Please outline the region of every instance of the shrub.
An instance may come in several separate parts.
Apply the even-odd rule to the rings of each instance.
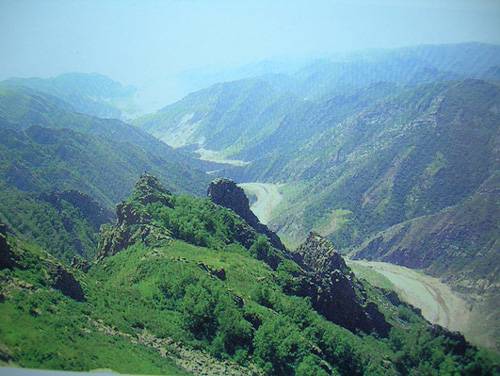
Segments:
[[[279,315],[269,319],[262,324],[257,331],[254,340],[255,355],[261,365],[267,373],[278,375],[288,375],[293,374],[295,366],[299,363],[310,350],[309,343],[301,334],[297,326],[293,325],[286,317]]]

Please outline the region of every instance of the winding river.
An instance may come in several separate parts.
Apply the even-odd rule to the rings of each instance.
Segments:
[[[424,317],[429,321],[447,328],[454,331],[467,332],[469,325],[470,311],[466,302],[446,285],[436,278],[427,275],[421,272],[404,267],[384,262],[377,262],[361,260],[349,260],[347,263],[355,269],[357,265],[370,268],[371,270],[384,276],[394,285],[397,292],[402,299],[416,307],[420,308]]]
[[[429,321],[455,331],[467,332],[469,326],[470,312],[468,305],[460,296],[451,290],[449,286],[443,283],[438,279],[425,274],[421,272],[397,265],[383,262],[374,262],[362,260],[357,261],[349,260],[349,264],[354,267],[358,265],[369,268],[374,272],[379,273],[391,282],[402,299],[416,307],[420,308],[424,317]],[[272,219],[273,212],[282,199],[278,184],[253,182],[249,183],[239,184],[248,195],[254,195],[256,199],[250,208],[264,225]]]
[[[243,188],[247,195],[252,195],[256,197],[256,199],[251,206],[252,211],[259,219],[263,223],[267,225],[272,218],[273,212],[282,199],[282,195],[279,190],[280,185],[272,183],[263,183],[254,182],[250,183],[243,183],[238,185]]]

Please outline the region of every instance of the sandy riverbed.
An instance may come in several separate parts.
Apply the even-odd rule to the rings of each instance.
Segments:
[[[238,185],[244,189],[247,194],[256,196],[255,202],[251,205],[251,209],[263,224],[267,224],[272,219],[273,211],[282,200],[282,195],[279,190],[280,185],[271,183],[261,183],[254,182],[250,183],[243,183]]]
[[[467,332],[469,325],[470,311],[467,303],[447,286],[438,279],[408,268],[388,263],[359,260],[349,260],[349,264],[356,264],[368,267],[386,277],[395,287],[401,298],[413,305],[421,309],[424,317],[431,322],[435,323],[455,331]]]

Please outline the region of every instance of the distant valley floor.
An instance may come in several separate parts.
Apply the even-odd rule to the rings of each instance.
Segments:
[[[479,339],[473,322],[478,313],[474,310],[471,304],[440,280],[418,271],[397,265],[383,262],[376,262],[361,260],[349,260],[349,264],[358,275],[367,279],[372,283],[381,287],[395,289],[402,299],[422,310],[423,316],[432,323],[438,324],[451,330],[461,332],[472,342],[479,344],[484,344],[484,339]],[[239,184],[245,191],[248,196],[253,196],[255,200],[250,207],[262,223],[267,223],[272,219],[274,211],[283,198],[278,184],[253,182]]]
[[[477,345],[493,348],[495,344],[494,332],[485,328],[483,324],[487,321],[484,315],[484,309],[481,304],[474,304],[468,296],[466,301],[461,295],[455,292],[447,285],[438,279],[412,269],[388,263],[359,260],[348,260],[348,264],[359,277],[367,279],[371,283],[380,287],[394,289],[402,299],[422,310],[423,316],[431,322],[445,327],[453,331],[459,331],[471,342]]]
[[[470,311],[465,300],[460,297],[447,286],[438,279],[408,268],[384,262],[377,262],[361,260],[350,260],[349,265],[360,274],[364,274],[358,267],[364,267],[382,275],[390,281],[402,299],[421,309],[424,317],[431,322],[445,327],[451,330],[463,332],[467,330],[470,315]]]
[[[261,222],[267,225],[272,218],[274,209],[276,208],[283,198],[279,188],[280,188],[280,184],[251,182],[252,183],[243,183],[238,185],[243,188],[247,196],[253,196],[257,199],[251,204],[251,209]]]

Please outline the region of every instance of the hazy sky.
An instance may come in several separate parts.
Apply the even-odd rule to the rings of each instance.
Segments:
[[[455,0],[317,1],[313,0],[301,1],[240,1],[236,0],[212,1],[187,0],[183,1],[104,1],[46,1],[0,0],[0,79],[12,76],[50,76],[69,71],[99,72],[126,83],[138,84],[198,67],[242,64],[272,57],[300,57],[367,48],[404,46],[426,43],[439,43],[477,41],[500,44],[500,0]]]

